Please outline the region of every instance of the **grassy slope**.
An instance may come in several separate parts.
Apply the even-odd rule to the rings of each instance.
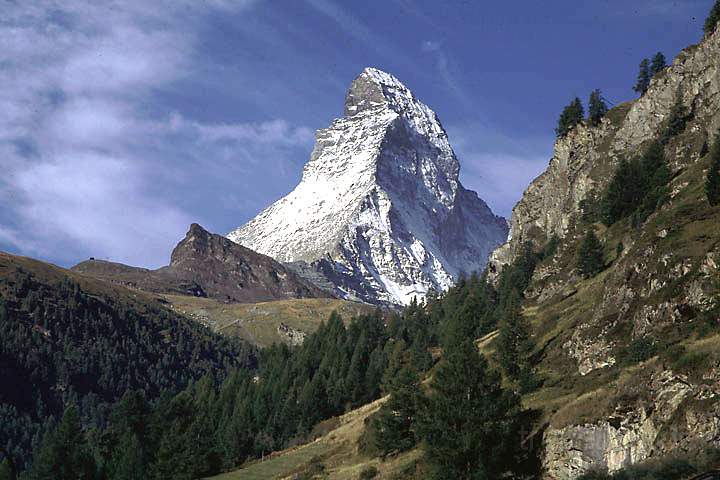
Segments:
[[[267,346],[284,340],[278,332],[278,327],[283,323],[294,329],[311,334],[322,322],[327,320],[332,312],[336,311],[346,320],[358,315],[372,312],[375,307],[364,304],[335,299],[301,299],[285,300],[248,304],[226,304],[213,299],[174,295],[163,295],[174,310],[209,325],[214,330],[225,335],[238,336],[260,346]]]
[[[223,474],[212,478],[216,480],[266,480],[291,478],[295,475],[306,471],[314,458],[319,458],[325,468],[325,474],[322,478],[337,480],[357,479],[363,469],[374,466],[378,469],[379,474],[377,478],[391,478],[413,463],[421,455],[417,449],[384,462],[358,454],[357,443],[363,429],[365,420],[379,409],[384,400],[383,398],[344,415],[321,423],[315,430],[326,430],[324,434],[312,442],[276,453],[260,461],[253,462],[236,471]]]

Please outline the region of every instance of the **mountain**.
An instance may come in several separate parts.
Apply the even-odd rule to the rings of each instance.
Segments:
[[[155,270],[151,270],[91,259],[74,266],[72,270],[91,276],[151,292],[189,295],[212,298],[227,302],[251,303],[282,299],[307,298],[329,298],[329,294],[266,255],[262,255],[235,243],[220,235],[210,233],[194,222],[190,227],[186,236],[172,251],[170,265]]]
[[[58,419],[67,405],[74,402],[80,405],[84,424],[97,429],[107,423],[109,407],[130,390],[142,390],[148,400],[156,399],[162,394],[176,393],[204,376],[222,380],[232,368],[251,369],[256,366],[255,349],[245,342],[220,336],[194,321],[169,309],[152,295],[102,281],[39,261],[0,252],[0,446],[15,459],[17,467],[24,468],[54,419]]]
[[[449,143],[446,133],[434,112],[415,98],[411,91],[391,74],[367,67],[352,83],[345,100],[344,116],[316,134],[317,140],[309,162],[305,165],[301,181],[292,192],[269,207],[248,223],[227,235],[229,239],[282,262],[291,263],[301,273],[318,277],[335,286],[337,293],[346,298],[358,298],[371,303],[408,304],[412,298],[425,295],[429,290],[444,291],[464,272],[482,270],[491,251],[506,239],[507,228],[505,220],[495,215],[477,194],[464,188],[459,181],[459,163]]]
[[[553,253],[537,265],[526,293],[526,315],[532,323],[537,345],[537,367],[544,379],[544,388],[526,401],[529,406],[543,411],[541,461],[545,479],[571,480],[590,470],[616,471],[626,466],[679,453],[692,455],[709,447],[720,447],[720,357],[717,353],[720,342],[720,209],[710,205],[703,190],[720,121],[720,29],[699,44],[685,49],[668,67],[654,77],[647,92],[638,99],[615,107],[596,127],[584,122],[557,141],[547,170],[529,186],[512,212],[510,240],[492,254],[489,267],[495,274],[524,255],[529,241],[538,249],[554,243]],[[608,221],[602,210],[617,193],[616,172],[638,158],[646,160],[653,149],[662,153],[669,172],[665,176],[662,164],[648,172],[668,179],[630,207],[636,212]],[[585,278],[577,270],[579,246],[589,231],[594,231],[603,246],[604,271]]]

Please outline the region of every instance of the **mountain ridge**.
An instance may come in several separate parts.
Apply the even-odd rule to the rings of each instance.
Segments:
[[[79,263],[71,270],[155,293],[166,293],[215,298],[222,301],[250,303],[280,299],[301,298],[327,298],[333,296],[297,275],[289,269],[267,256],[254,252],[219,235],[208,232],[197,223],[192,223],[185,237],[172,251],[170,264],[155,270],[147,269],[93,259]]]

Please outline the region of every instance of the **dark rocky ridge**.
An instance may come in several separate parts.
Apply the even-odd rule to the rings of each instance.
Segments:
[[[153,270],[93,259],[77,264],[72,270],[100,279],[155,293],[167,293],[208,297],[229,302],[247,303],[296,298],[327,298],[332,296],[271,258],[237,244],[220,235],[210,233],[194,222],[183,240],[173,249],[170,265]]]

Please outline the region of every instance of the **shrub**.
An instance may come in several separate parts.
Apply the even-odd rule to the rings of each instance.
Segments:
[[[650,337],[642,337],[631,342],[620,354],[620,363],[624,365],[630,365],[648,360],[657,353],[657,346]]]
[[[595,275],[604,269],[604,260],[603,245],[591,229],[584,238],[578,249],[577,258],[577,267],[582,276],[587,278]]]
[[[364,469],[360,472],[359,479],[362,480],[369,480],[375,478],[379,474],[378,469],[374,466],[369,466]]]

